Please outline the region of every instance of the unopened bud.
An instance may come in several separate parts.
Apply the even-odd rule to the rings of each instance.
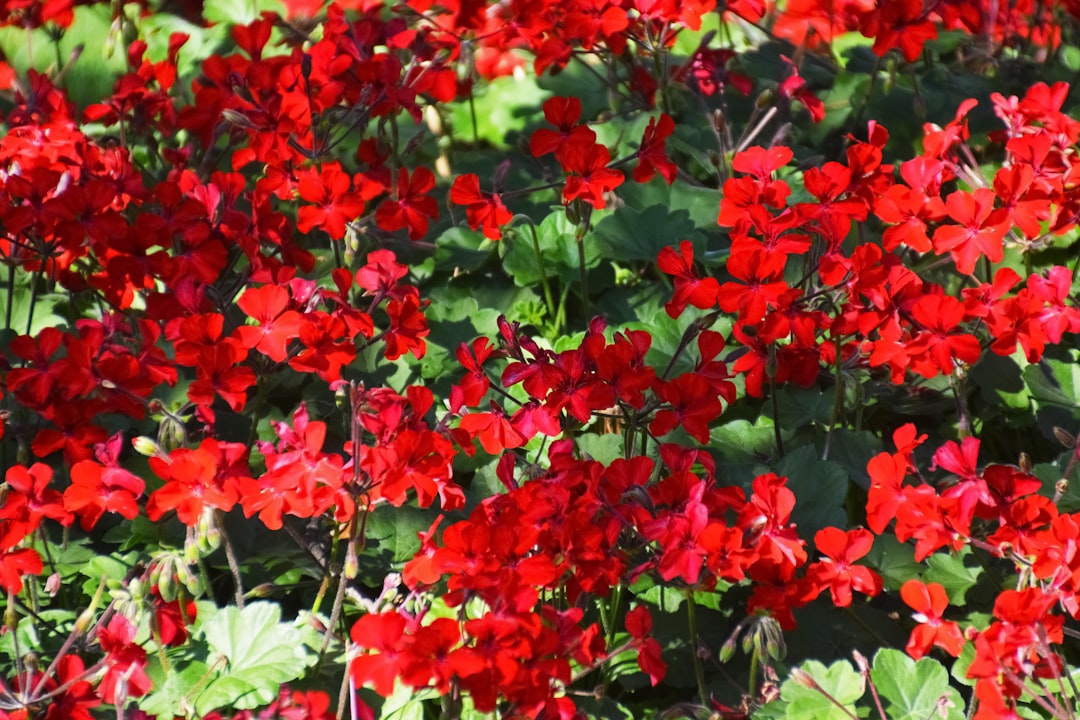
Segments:
[[[1055,484],[1055,496],[1054,500],[1055,502],[1068,493],[1069,489],[1069,481],[1065,478],[1060,478]]]
[[[1076,447],[1076,437],[1071,433],[1059,426],[1055,426],[1053,429],[1053,433],[1055,437],[1061,445],[1068,449],[1072,449]]]
[[[94,620],[95,613],[94,613],[93,608],[88,608],[81,613],[80,613],[75,623],[75,631],[79,634],[85,633],[91,626]]]
[[[221,532],[215,520],[215,509],[208,507],[204,509],[197,525],[196,532],[199,544],[199,548],[202,553],[207,555],[211,553],[219,547],[221,543]]]
[[[62,581],[59,573],[52,573],[47,580],[45,586],[45,590],[51,597],[55,596],[61,587]]]
[[[784,640],[782,630],[778,622],[773,617],[767,617],[762,620],[762,630],[764,637],[764,645],[765,651],[768,657],[774,660],[782,660],[786,655],[786,644]]]
[[[766,376],[770,379],[774,379],[777,375],[779,363],[775,346],[770,346],[768,352],[765,368]]]
[[[275,587],[273,583],[262,583],[252,588],[244,595],[245,599],[260,598],[268,597],[272,594]]]
[[[741,645],[743,653],[749,655],[754,651],[755,631],[750,631],[743,634]]]
[[[232,125],[239,128],[252,130],[257,129],[255,125],[247,116],[240,112],[229,109],[225,109],[221,111],[223,118]]]
[[[798,684],[804,687],[815,690],[819,688],[818,684],[814,678],[801,668],[793,668],[789,674],[790,678]]]
[[[773,102],[773,93],[771,89],[765,89],[757,98],[755,103],[757,108],[761,110],[768,108]]]
[[[135,451],[141,455],[148,457],[159,456],[164,454],[159,444],[152,439],[146,436],[138,436],[132,440],[132,445]]]
[[[185,542],[183,556],[184,562],[190,565],[197,563],[200,558],[200,552],[198,538],[189,529]]]
[[[344,569],[344,577],[349,580],[355,579],[359,571],[359,565],[355,547],[355,544],[350,542],[347,548]]]
[[[8,630],[13,631],[17,629],[18,621],[18,617],[15,610],[14,593],[9,592],[7,606],[5,609],[3,619],[5,629]]]
[[[580,224],[582,215],[581,212],[580,202],[576,199],[565,206],[565,210],[567,219],[571,224],[576,226]]]
[[[1025,452],[1021,452],[1019,458],[1019,466],[1022,473],[1031,474],[1033,467],[1033,463],[1031,457]]]
[[[735,652],[737,644],[737,636],[734,635],[724,642],[719,651],[719,659],[721,663],[726,663],[732,658]]]
[[[158,434],[158,442],[164,452],[170,452],[178,448],[185,447],[188,443],[187,431],[181,418],[171,413],[167,413],[159,425]]]

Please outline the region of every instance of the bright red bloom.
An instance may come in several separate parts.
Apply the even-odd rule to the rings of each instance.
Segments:
[[[534,157],[540,157],[553,151],[561,163],[566,149],[571,141],[589,146],[595,143],[596,133],[586,126],[577,124],[582,112],[582,105],[580,99],[573,97],[551,97],[543,103],[543,112],[548,122],[557,127],[558,131],[542,128],[535,131],[530,139],[530,150]]]
[[[24,548],[16,550],[0,549],[0,586],[8,593],[21,593],[23,586],[22,577],[26,575],[39,575],[43,569],[42,559],[36,551],[30,548]]]
[[[397,181],[394,197],[383,201],[377,209],[375,219],[381,229],[391,231],[407,228],[410,240],[418,240],[426,233],[430,219],[436,219],[439,215],[437,201],[426,194],[435,187],[435,177],[433,172],[425,167],[416,168],[410,177],[407,168],[399,168]]]
[[[829,588],[834,604],[838,607],[848,607],[852,601],[852,589],[873,597],[882,591],[882,577],[869,568],[852,564],[870,552],[874,537],[868,530],[859,528],[845,532],[839,528],[829,527],[817,532],[814,539],[815,546],[826,558],[808,567],[807,576],[819,589]]]
[[[313,205],[303,205],[299,208],[297,218],[297,229],[305,233],[318,226],[325,230],[332,239],[339,240],[344,239],[346,223],[360,216],[364,208],[364,202],[359,192],[349,192],[351,181],[349,175],[342,170],[338,162],[324,164],[320,172],[313,169],[299,175],[297,187],[300,197]]]
[[[79,516],[83,530],[91,530],[105,512],[114,512],[129,520],[138,514],[138,500],[145,488],[144,481],[120,465],[122,434],[118,432],[106,442],[95,446],[95,459],[78,461],[70,470],[72,484],[64,491],[64,506]]]
[[[258,288],[250,288],[237,300],[237,305],[251,318],[256,321],[256,325],[238,327],[235,332],[245,348],[258,350],[275,362],[283,362],[288,358],[287,347],[297,337],[301,324],[301,315],[295,310],[287,309],[291,296],[286,288],[275,285],[266,285]]]
[[[156,523],[167,511],[175,509],[181,522],[190,527],[196,526],[206,506],[226,512],[235,505],[239,497],[236,480],[246,476],[246,463],[247,447],[241,443],[225,443],[207,437],[194,449],[180,448],[172,451],[167,457],[154,456],[149,459],[150,468],[167,484],[151,493],[146,508],[147,517]]]
[[[669,185],[674,182],[677,172],[677,166],[667,157],[665,148],[667,138],[674,132],[675,126],[674,122],[668,114],[664,113],[659,116],[659,120],[651,118],[642,138],[640,146],[637,152],[638,162],[631,175],[635,181],[641,183],[648,182],[658,172]]]
[[[513,216],[503,203],[499,195],[481,192],[478,176],[472,173],[456,177],[450,191],[450,201],[455,204],[465,206],[467,222],[472,229],[481,229],[485,237],[494,240],[500,239],[502,235],[501,227],[509,222]]]
[[[97,638],[102,650],[106,653],[106,671],[98,687],[98,693],[105,702],[125,705],[128,698],[137,698],[147,693],[152,688],[152,682],[145,672],[146,660],[146,651],[134,643],[136,628],[125,616],[118,614],[112,616],[107,626],[98,627]]]
[[[919,580],[912,579],[905,582],[901,589],[901,597],[907,605],[916,611],[914,617],[920,624],[913,630],[906,649],[909,655],[917,660],[927,654],[932,647],[940,647],[954,657],[959,656],[964,644],[964,637],[958,625],[954,622],[943,620],[942,615],[948,606],[948,598],[943,587],[937,583],[926,584]]]
[[[993,263],[999,262],[1004,258],[1003,239],[1009,228],[1007,211],[994,209],[995,195],[993,190],[986,188],[978,188],[969,193],[959,189],[949,195],[945,203],[948,216],[958,224],[944,224],[936,230],[933,237],[934,250],[939,253],[951,252],[959,272],[969,275],[973,273],[978,259],[984,256]]]
[[[573,141],[566,145],[562,160],[564,169],[569,173],[563,193],[564,204],[568,204],[579,197],[597,209],[605,208],[606,201],[603,196],[623,183],[624,177],[621,171],[607,167],[611,157],[608,148],[602,144]]]
[[[692,242],[684,240],[680,243],[678,252],[670,246],[662,249],[657,262],[661,271],[673,276],[675,288],[673,298],[664,305],[669,316],[676,318],[680,315],[688,304],[700,309],[708,309],[715,306],[719,282],[713,277],[701,278],[693,271],[694,253]]]

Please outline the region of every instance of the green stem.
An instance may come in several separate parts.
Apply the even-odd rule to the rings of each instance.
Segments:
[[[14,259],[8,266],[8,276],[7,299],[5,311],[5,330],[10,330],[12,327],[12,320],[15,280],[15,270]]]
[[[844,390],[842,369],[841,340],[838,335],[835,339],[836,362],[835,367],[835,388],[834,403],[829,428],[827,432],[821,460],[827,460],[829,455],[833,433],[838,423],[840,423],[844,408]]]
[[[538,238],[538,234],[535,225],[528,216],[520,215],[518,217],[524,218],[531,235],[534,251],[536,255],[540,274],[542,287],[549,316],[557,320],[557,313],[548,278],[544,266],[544,262]],[[556,323],[555,332],[559,332],[560,326]]]
[[[701,657],[698,651],[698,634],[697,609],[693,591],[688,589],[686,592],[689,634],[690,632],[690,646],[692,654],[694,671],[700,702],[703,707],[709,707],[708,696],[705,680],[704,668]]]
[[[752,698],[757,696],[757,677],[760,665],[759,653],[760,651],[758,646],[755,642],[750,658],[749,677],[748,690],[749,694]]]
[[[244,607],[244,593],[241,572],[233,546],[225,527],[225,514],[220,510],[216,510],[215,515],[215,519],[221,536],[222,544],[228,565],[234,581],[234,593],[237,606],[241,611]]]
[[[778,455],[778,459],[782,459],[785,454],[782,436],[782,430],[779,415],[779,407],[775,379],[770,374],[769,379],[770,399],[774,422],[774,434]]]
[[[26,335],[32,335],[32,326],[38,290],[38,284],[42,273],[39,269],[31,276],[30,299],[27,315],[27,322]]]
[[[586,262],[584,244],[584,238],[589,226],[591,213],[591,209],[584,216],[576,234],[576,241],[578,253],[583,310],[587,323],[590,315],[590,299],[588,283],[588,271],[586,266]]]

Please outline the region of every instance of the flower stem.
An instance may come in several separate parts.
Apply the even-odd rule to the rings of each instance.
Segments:
[[[695,677],[700,701],[703,707],[709,707],[708,696],[705,681],[704,668],[699,651],[697,613],[697,609],[693,591],[688,589],[686,592],[687,604],[688,624]]]

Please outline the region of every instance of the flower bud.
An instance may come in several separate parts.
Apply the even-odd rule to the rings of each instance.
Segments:
[[[260,598],[268,597],[272,594],[275,587],[273,583],[262,583],[252,588],[244,594],[245,599]]]
[[[792,668],[789,674],[789,677],[798,684],[806,688],[816,690],[819,688],[818,684],[811,675],[801,668]]]
[[[359,571],[359,565],[355,547],[355,543],[349,542],[347,548],[345,561],[343,570],[345,578],[349,580],[355,579]]]
[[[221,543],[221,532],[217,525],[215,518],[215,509],[206,506],[196,526],[196,536],[198,540],[199,548],[202,555],[208,555],[218,548]]]
[[[1053,429],[1053,433],[1055,437],[1062,446],[1068,449],[1072,449],[1076,447],[1076,437],[1071,433],[1059,426],[1055,426]]]
[[[152,439],[146,436],[139,436],[132,439],[132,445],[135,451],[141,455],[148,457],[160,456],[164,454],[159,444]]]
[[[181,419],[174,415],[170,414],[166,415],[159,425],[158,434],[158,442],[162,450],[167,453],[187,445],[187,432]]]
[[[183,556],[184,562],[190,565],[197,563],[201,557],[199,543],[198,539],[190,528],[185,541]]]
[[[737,644],[737,635],[733,635],[727,639],[720,648],[718,656],[721,663],[726,663],[732,658],[735,652]]]
[[[581,221],[581,212],[580,203],[576,199],[565,206],[565,210],[567,219],[572,225],[579,225]]]
[[[782,660],[786,655],[786,644],[784,640],[783,633],[778,621],[771,617],[764,617],[761,622],[765,651],[768,657],[774,660]]]

